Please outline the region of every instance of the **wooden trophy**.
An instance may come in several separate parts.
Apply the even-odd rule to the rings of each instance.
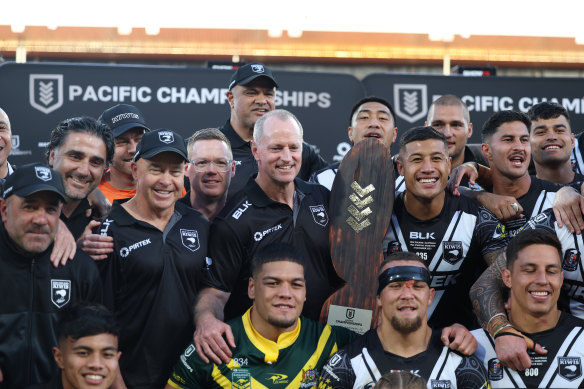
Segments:
[[[367,138],[354,146],[344,158],[336,175],[332,188],[329,209],[331,224],[329,235],[332,259],[336,273],[347,283],[327,299],[321,311],[321,321],[345,327],[361,334],[370,329],[376,319],[376,305],[377,271],[384,257],[382,243],[390,223],[394,199],[394,169],[389,150],[382,143],[375,139]]]

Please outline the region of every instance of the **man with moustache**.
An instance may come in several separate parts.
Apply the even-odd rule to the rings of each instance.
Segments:
[[[564,277],[561,244],[553,232],[543,229],[521,231],[507,246],[507,263],[502,272],[503,282],[509,290],[509,324],[490,333],[482,329],[472,332],[480,343],[476,356],[481,359],[488,372],[488,377],[493,388],[527,387],[532,388],[581,388],[584,377],[582,373],[582,359],[584,355],[584,321],[558,309],[558,302]],[[511,370],[501,365],[494,347],[495,340],[503,335],[515,335],[503,337],[507,339],[524,334],[546,348],[546,352],[543,356],[533,351],[529,351],[530,367],[517,371]]]
[[[375,329],[371,329],[348,346],[335,353],[324,367],[319,380],[319,388],[328,389],[371,388],[383,375],[392,371],[409,371],[423,378],[433,388],[448,388],[452,387],[473,389],[489,387],[485,371],[474,356],[465,357],[451,350],[440,341],[440,329],[432,329],[427,322],[427,309],[431,304],[436,291],[430,287],[431,276],[423,260],[413,253],[407,252],[399,252],[391,255],[380,265],[377,294],[377,304],[380,308],[380,325]]]
[[[132,167],[132,173],[136,181],[136,196],[124,202],[116,202],[98,230],[100,234],[113,237],[114,250],[106,259],[98,262],[104,285],[104,302],[113,311],[120,326],[120,348],[123,352],[120,362],[121,375],[129,388],[161,388],[168,377],[171,367],[186,343],[190,340],[194,331],[192,309],[200,286],[200,273],[205,263],[208,237],[208,222],[202,214],[178,201],[184,188],[185,163],[188,159],[185,145],[181,136],[172,131],[162,129],[146,133],[138,144]]]
[[[215,363],[228,362],[232,353],[224,340],[223,333],[231,347],[235,347],[231,330],[223,321],[239,316],[252,305],[247,293],[247,284],[249,277],[249,261],[257,250],[276,242],[288,243],[295,246],[307,260],[305,268],[308,298],[302,313],[312,319],[318,319],[323,302],[341,284],[332,266],[328,238],[328,190],[320,185],[310,184],[296,178],[302,162],[302,126],[294,115],[284,110],[274,110],[262,116],[255,124],[254,137],[251,147],[258,166],[258,176],[250,178],[246,186],[215,219],[211,227],[209,246],[209,265],[203,274],[203,282],[207,287],[200,292],[195,309],[196,332],[194,338],[197,351],[203,360],[207,362],[207,354]]]
[[[82,301],[100,302],[102,297],[102,288],[97,267],[91,259],[78,250],[72,261],[66,261],[63,266],[54,267],[49,259],[59,224],[60,212],[66,197],[61,176],[54,170],[42,164],[23,165],[6,179],[0,205],[1,218],[0,235],[0,293],[3,297],[0,301],[0,378],[0,386],[11,388],[23,388],[28,385],[46,382],[54,375],[57,368],[50,349],[57,344],[56,325],[58,313],[71,304]]]
[[[90,221],[92,221],[90,204],[86,197],[97,187],[101,180],[106,165],[111,159],[114,151],[113,136],[109,128],[101,122],[89,117],[78,117],[64,120],[58,124],[56,128],[52,130],[46,154],[49,165],[55,169],[62,177],[65,189],[66,202],[63,206],[61,218],[76,241],[81,236]]]
[[[230,118],[220,129],[230,142],[238,173],[231,182],[228,195],[228,200],[245,187],[249,178],[258,172],[258,166],[252,152],[250,143],[253,138],[254,125],[258,119],[275,108],[277,82],[270,69],[259,63],[249,63],[238,68],[232,76],[226,94],[230,107]],[[311,174],[319,169],[324,168],[327,164],[320,156],[315,147],[303,141],[302,146],[302,165],[298,173],[299,179],[308,180]]]
[[[184,197],[179,200],[202,213],[211,221],[224,208],[230,183],[235,174],[235,165],[229,141],[222,132],[215,128],[209,128],[197,131],[190,138],[187,146],[189,161],[186,173],[190,183],[190,189]]]

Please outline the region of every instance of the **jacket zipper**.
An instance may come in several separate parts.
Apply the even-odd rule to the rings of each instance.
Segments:
[[[28,354],[26,369],[26,377],[30,380],[32,365],[33,361],[32,344],[32,332],[33,318],[34,314],[33,312],[35,295],[34,294],[35,281],[34,278],[34,270],[36,262],[36,258],[33,258],[31,263],[30,272],[30,303],[27,328]],[[27,381],[27,385],[31,383],[30,381]]]

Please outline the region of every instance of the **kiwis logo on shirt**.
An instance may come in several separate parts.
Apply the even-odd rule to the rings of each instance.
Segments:
[[[310,209],[314,220],[316,223],[324,227],[327,226],[328,222],[329,222],[329,218],[325,208],[323,205],[318,205],[314,206],[309,206]]]
[[[188,249],[193,252],[194,252],[199,249],[200,245],[198,234],[197,230],[192,230],[180,229],[182,244]]]
[[[462,260],[463,256],[463,247],[462,242],[458,241],[443,241],[443,252],[444,260],[450,264],[454,264]]]

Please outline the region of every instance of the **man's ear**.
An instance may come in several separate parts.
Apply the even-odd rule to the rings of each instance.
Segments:
[[[4,223],[6,223],[6,217],[7,203],[6,199],[2,198],[0,198],[0,212],[1,218]]]
[[[467,139],[471,137],[473,132],[473,124],[471,123],[469,123],[468,128]]]
[[[54,163],[54,159],[55,151],[56,150],[52,149],[49,151],[48,164],[51,167],[53,167]]]
[[[137,180],[137,163],[133,161],[131,163],[131,167],[132,175],[134,180]]]
[[[397,169],[400,176],[404,176],[403,169],[404,171],[404,167],[402,162],[399,156],[395,159],[396,166],[397,164]]]
[[[353,128],[354,127],[350,126],[348,128],[348,136],[351,142],[354,144],[353,140],[352,131],[353,133]]]
[[[234,96],[232,91],[230,90],[225,93],[227,98],[228,98],[228,101],[231,108],[232,110],[234,107]]]
[[[502,279],[505,285],[509,288],[511,288],[512,283],[511,280],[511,272],[508,270],[510,269],[503,269],[502,274]]]
[[[489,144],[485,143],[482,143],[481,146],[481,151],[487,160],[492,160],[492,155],[491,150]]]
[[[434,288],[430,288],[429,298],[428,305],[429,306],[431,305],[434,299],[435,295],[435,290]]]
[[[255,283],[253,277],[249,277],[248,290],[248,297],[252,300],[256,299],[255,298]]]
[[[60,369],[64,369],[64,364],[63,355],[61,351],[58,347],[53,347],[52,349],[54,360],[55,358],[56,363]]]
[[[250,143],[251,150],[254,157],[257,162],[259,162],[258,147],[258,146],[254,140],[251,140]]]

